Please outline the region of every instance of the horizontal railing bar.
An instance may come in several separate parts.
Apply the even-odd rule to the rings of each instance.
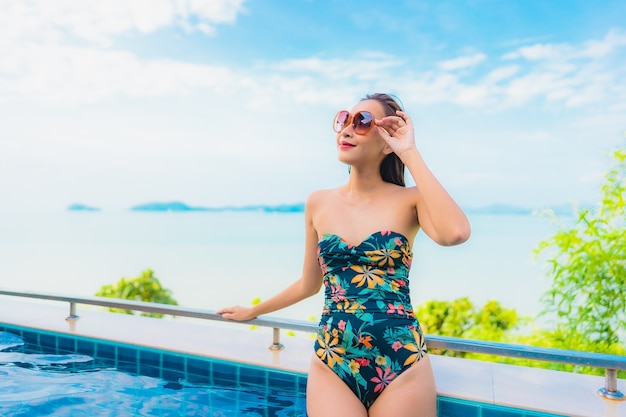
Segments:
[[[427,335],[426,339],[429,348],[433,348],[510,357],[522,359],[545,361],[600,368],[608,368],[613,369],[626,370],[626,356],[571,350],[512,344],[460,338],[432,335]]]
[[[106,307],[169,315],[202,319],[232,323],[236,323],[231,320],[225,319],[213,310],[200,309],[157,303],[92,296],[71,296],[48,293],[34,292],[20,292],[9,290],[0,289],[0,295],[4,295],[20,297],[40,299]],[[288,330],[310,332],[316,332],[316,324],[309,322],[278,318],[258,318],[240,323],[256,325],[263,327],[277,327]]]
[[[575,365],[622,370],[626,370],[626,356],[520,345],[433,335],[427,335],[426,340],[429,348],[451,350],[550,362],[563,363]],[[131,310],[233,323],[239,323],[313,333],[317,332],[317,323],[274,317],[258,318],[243,322],[235,322],[225,319],[213,310],[198,309],[164,304],[91,296],[71,296],[38,292],[29,292],[0,289],[0,295],[40,299]]]

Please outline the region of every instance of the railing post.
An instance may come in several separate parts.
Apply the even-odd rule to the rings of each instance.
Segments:
[[[70,302],[70,313],[68,317],[66,317],[66,320],[69,321],[74,321],[79,319],[79,317],[76,313],[76,303],[72,302]]]
[[[273,342],[271,346],[268,348],[271,350],[282,350],[284,349],[284,345],[280,342],[280,328],[274,326],[273,331]]]
[[[608,367],[605,371],[605,387],[598,390],[598,394],[602,397],[607,399],[621,401],[625,400],[624,394],[619,391],[617,385],[617,369],[608,369]]]

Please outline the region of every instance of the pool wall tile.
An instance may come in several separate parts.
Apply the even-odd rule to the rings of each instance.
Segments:
[[[509,410],[492,407],[485,407],[483,406],[481,411],[482,411],[481,417],[523,417],[526,415],[521,413],[517,410]]]
[[[268,377],[268,385],[274,388],[278,388],[292,390],[297,388],[297,378],[294,374],[285,372],[275,371],[273,372],[269,372]]]
[[[158,352],[144,349],[139,350],[139,360],[142,366],[146,366],[161,367],[162,365],[162,354]]]
[[[180,380],[185,378],[185,374],[184,372],[179,370],[165,369],[163,369],[165,368],[161,369],[161,378],[168,381],[178,382]]]
[[[61,352],[72,352],[72,353],[76,352],[76,339],[74,338],[59,336],[57,341],[58,351]]]
[[[40,344],[39,339],[39,334],[41,333],[25,330],[21,332],[20,331],[20,336],[26,341],[24,342],[35,344]]]
[[[98,342],[97,344],[96,355],[101,358],[110,360],[115,361],[116,359],[116,346],[112,344],[103,342]]]
[[[212,364],[210,361],[189,357],[186,360],[186,374],[185,378],[192,383],[211,384],[213,379],[212,376]]]
[[[95,352],[96,346],[95,342],[90,341],[82,339],[77,339],[76,342],[76,351],[81,354],[91,356],[95,356]]]
[[[158,378],[162,378],[162,371],[161,367],[157,366],[145,365],[147,364],[140,363],[139,366],[139,374],[146,376]]]
[[[241,367],[239,376],[240,380],[240,384],[245,385],[268,385],[268,370],[258,367]]]
[[[137,364],[138,362],[138,350],[133,347],[120,346],[117,346],[117,362],[125,362]]]
[[[39,337],[39,342],[41,346],[51,350],[52,352],[56,353],[57,351],[57,337],[49,334],[43,333],[41,333]]]
[[[307,376],[305,375],[298,375],[298,382],[297,380],[298,386],[298,392],[304,393],[306,392],[307,380]]]
[[[216,361],[212,363],[212,374],[211,374],[213,383],[225,384],[229,386],[238,386],[240,381],[239,380],[239,370],[240,366],[233,363],[222,361]]]
[[[164,354],[162,358],[162,365],[164,369],[166,369],[180,372],[185,373],[185,358],[182,356],[174,354]]]
[[[443,397],[438,397],[438,417],[481,417],[479,413],[480,410],[478,405],[468,403],[455,400],[455,399]]]

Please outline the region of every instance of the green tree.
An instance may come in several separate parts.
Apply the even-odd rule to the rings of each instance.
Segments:
[[[173,305],[178,305],[178,303],[172,296],[171,290],[164,288],[151,269],[147,269],[141,273],[141,276],[134,278],[121,278],[117,283],[110,285],[105,285],[94,295],[104,297],[157,303]],[[129,310],[110,308],[109,311],[134,315],[133,311]],[[140,315],[150,317],[163,317],[163,314],[145,312]]]
[[[515,310],[502,307],[497,301],[491,300],[478,310],[468,298],[460,298],[452,301],[429,301],[418,306],[416,312],[425,333],[429,334],[499,342],[570,350],[575,349],[591,352],[599,352],[620,355],[626,355],[626,348],[617,344],[610,344],[605,341],[591,341],[580,333],[565,331],[561,326],[554,329],[543,329],[527,326],[533,323],[527,318],[519,317]],[[431,353],[514,365],[599,375],[604,373],[604,369],[550,362],[466,352],[460,352],[428,348]],[[626,377],[626,372],[618,371],[618,377],[622,378]]]
[[[605,176],[601,191],[600,203],[593,209],[574,208],[575,225],[568,226],[552,213],[548,213],[560,228],[553,236],[541,242],[535,252],[538,257],[542,255],[548,256],[549,274],[552,278],[551,288],[543,297],[545,308],[543,314],[556,313],[557,321],[557,333],[569,335],[565,340],[578,341],[579,346],[564,346],[573,349],[581,347],[588,349],[590,345],[609,346],[619,343],[624,336],[623,330],[626,326],[626,215],[625,211],[626,181],[626,147],[612,151],[612,164]],[[587,342],[580,341],[581,335]]]
[[[495,299],[488,302],[478,310],[468,298],[464,297],[449,302],[437,300],[428,301],[418,306],[416,314],[425,333],[433,335],[439,335],[471,339],[495,341],[505,341],[509,331],[517,327],[521,322],[515,310],[503,308]],[[450,356],[485,359],[486,355],[480,355],[464,352],[432,349],[433,353]]]
[[[626,348],[617,343],[609,343],[605,341],[592,341],[587,337],[579,332],[575,333],[563,326],[559,326],[555,329],[536,329],[530,334],[519,335],[512,338],[512,342],[525,345],[536,346],[559,349],[574,350],[620,355],[626,355]],[[529,366],[562,371],[599,375],[604,375],[605,370],[601,368],[592,368],[587,366],[573,365],[560,363],[514,358],[505,358],[499,362],[514,364],[522,366]],[[626,377],[626,371],[618,371],[618,377],[622,378]]]

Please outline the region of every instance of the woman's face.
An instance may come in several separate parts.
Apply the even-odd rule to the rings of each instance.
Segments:
[[[339,160],[349,165],[354,165],[362,163],[379,163],[388,153],[389,148],[383,138],[379,135],[377,127],[372,122],[372,126],[366,133],[362,134],[356,133],[351,119],[337,135],[336,139]],[[350,117],[352,120],[356,114],[362,111],[371,113],[375,119],[382,119],[385,115],[383,105],[376,100],[362,100],[354,106],[350,111]]]

